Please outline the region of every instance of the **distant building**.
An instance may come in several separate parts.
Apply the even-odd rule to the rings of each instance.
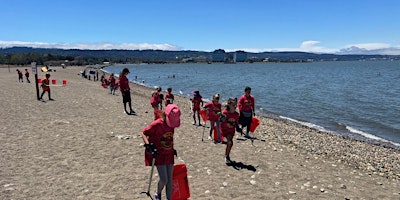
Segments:
[[[214,50],[216,51],[212,52],[212,61],[215,62],[225,62],[225,56],[226,52],[222,49],[217,49],[219,50]]]
[[[247,53],[244,51],[236,51],[234,54],[234,61],[237,62],[243,62],[247,61]]]

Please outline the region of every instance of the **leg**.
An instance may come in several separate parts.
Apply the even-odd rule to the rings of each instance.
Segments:
[[[159,165],[161,166],[157,166],[158,173],[160,178],[158,184],[157,191],[156,191],[159,197],[160,196],[161,198],[161,194],[164,187],[166,186],[166,191],[167,199],[171,199],[172,195],[172,181],[173,165]]]
[[[201,123],[199,111],[196,111],[197,113],[198,121],[200,123],[198,123],[200,127]]]
[[[217,134],[218,142],[221,142],[222,141],[222,137],[220,131],[220,121],[218,121],[220,120],[216,121]]]
[[[233,144],[233,134],[228,134],[230,135],[226,135],[227,140],[227,144],[225,153],[225,157],[229,159],[230,161],[230,152],[232,148]]]
[[[195,116],[197,111],[193,110],[192,109],[193,115],[192,114],[193,120],[194,121],[193,124],[194,126],[196,124],[196,120]]]
[[[42,91],[40,98],[41,99],[42,99],[45,92],[46,91]]]
[[[167,169],[168,181],[166,187],[166,192],[167,200],[172,200],[173,183],[173,165],[167,165]]]
[[[210,121],[210,135],[208,136],[212,137],[213,130],[215,123],[216,122]]]

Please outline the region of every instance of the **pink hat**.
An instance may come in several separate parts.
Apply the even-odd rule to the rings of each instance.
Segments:
[[[169,127],[174,128],[179,127],[180,125],[180,117],[181,113],[179,107],[177,105],[173,104],[168,104],[165,111],[166,117],[166,122]]]

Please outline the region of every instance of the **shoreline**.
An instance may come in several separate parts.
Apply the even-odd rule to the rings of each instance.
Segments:
[[[119,93],[115,95],[109,94],[109,90],[102,88],[99,81],[87,80],[77,74],[86,67],[69,67],[65,69],[54,67],[58,72],[52,72],[52,78],[59,80],[67,79],[67,86],[52,88],[52,97],[57,101],[48,101],[45,94],[45,102],[37,101],[33,84],[19,83],[15,71],[9,73],[7,68],[0,68],[0,84],[9,86],[1,90],[0,104],[4,111],[0,113],[0,118],[3,125],[0,129],[1,154],[0,159],[0,199],[42,199],[46,200],[65,199],[148,199],[142,192],[147,190],[150,168],[144,166],[144,150],[140,132],[145,127],[154,119],[149,100],[152,89],[131,82],[132,104],[138,116],[129,116],[123,113],[122,97]],[[181,109],[181,126],[174,131],[174,146],[178,153],[175,164],[185,163],[187,167],[191,199],[340,199],[400,199],[400,151],[393,149],[328,134],[306,127],[270,118],[260,117],[261,123],[254,134],[255,140],[244,140],[236,133],[230,159],[240,163],[242,168],[236,169],[225,165],[223,157],[225,145],[215,144],[210,141],[201,142],[201,137],[204,127],[193,126],[188,99],[184,96],[175,95],[175,102]],[[158,179],[156,171],[152,181],[151,193],[153,195]],[[38,77],[42,78],[45,74],[38,71]]]

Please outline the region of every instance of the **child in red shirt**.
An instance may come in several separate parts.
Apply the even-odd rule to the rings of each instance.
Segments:
[[[161,192],[166,185],[166,193],[167,199],[172,199],[172,179],[174,160],[174,156],[175,152],[173,143],[174,129],[180,126],[180,117],[181,113],[179,107],[174,104],[169,104],[166,108],[162,115],[162,118],[159,118],[154,121],[142,131],[142,137],[146,147],[145,156],[145,165],[150,166],[152,162],[151,161],[153,158],[151,153],[156,149],[158,153],[155,162],[160,179],[159,179],[156,197],[161,198]]]
[[[252,122],[252,117],[255,115],[254,110],[255,105],[254,98],[251,94],[251,89],[250,87],[246,87],[244,91],[246,92],[239,98],[238,104],[239,112],[240,112],[239,123],[240,124],[242,125],[242,130],[244,127],[248,127],[246,129],[246,137],[249,137],[250,126]]]
[[[215,94],[212,99],[212,101],[205,104],[204,107],[207,111],[209,120],[210,120],[210,134],[208,139],[211,140],[212,138],[212,134],[214,127],[214,125],[216,125],[217,131],[217,139],[218,137],[217,143],[220,143],[221,141],[220,128],[220,123],[219,118],[220,118],[219,114],[221,111],[221,105],[219,102],[220,96],[219,94]]]
[[[193,118],[194,122],[193,125],[196,125],[196,113],[197,115],[198,121],[199,121],[198,125],[201,126],[200,115],[200,106],[203,106],[203,102],[202,97],[199,93],[199,91],[194,91],[193,93],[194,95],[192,99],[191,98],[192,104]]]
[[[130,73],[128,68],[124,68],[121,72],[119,76],[120,92],[121,90],[123,100],[124,108],[125,113],[129,115],[134,115],[136,114],[131,105],[131,98],[129,82],[128,78],[126,76]],[[130,110],[129,112],[127,111],[126,106],[127,102],[128,103]]]
[[[169,105],[167,104],[172,104],[174,100],[174,95],[172,93],[172,89],[171,87],[167,89],[167,95],[166,93],[165,98],[166,102],[165,100],[165,106]]]
[[[50,101],[51,101],[55,100],[51,98],[50,87],[50,82],[49,77],[50,79],[50,74],[47,73],[45,76],[45,79],[42,80],[42,82],[41,86],[43,91],[42,92],[41,97],[40,95],[40,99],[41,101],[45,92],[48,92],[48,96]]]
[[[227,139],[227,144],[225,152],[225,160],[226,164],[230,164],[232,162],[229,155],[233,145],[233,139],[235,132],[235,130],[239,130],[238,123],[239,118],[239,114],[240,113],[236,112],[237,99],[233,98],[229,98],[227,102],[226,109],[222,112],[221,123],[221,130],[222,136],[226,137]]]

